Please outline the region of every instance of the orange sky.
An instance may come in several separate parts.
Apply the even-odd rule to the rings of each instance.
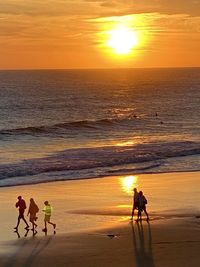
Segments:
[[[200,66],[200,0],[87,0],[0,0],[0,69],[25,69],[58,68],[104,68],[127,67],[175,67]],[[125,56],[120,56],[113,53],[105,44],[107,32],[117,27],[122,23],[128,25],[128,27],[139,34],[140,38],[138,45],[132,49],[131,53]]]

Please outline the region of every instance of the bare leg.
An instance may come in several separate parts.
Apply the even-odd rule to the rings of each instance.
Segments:
[[[46,220],[44,220],[45,228],[41,230],[44,232],[47,233],[47,224]]]
[[[134,213],[134,211],[138,209],[138,203],[135,203],[134,201],[132,209],[132,214],[131,219],[133,219]]]
[[[147,220],[149,220],[149,216],[146,210],[146,206],[144,209],[144,211],[147,217]]]
[[[133,206],[132,212],[131,219],[133,219],[135,208]]]
[[[52,227],[55,229],[56,228],[56,224],[49,221],[48,223],[54,226]]]
[[[141,219],[141,211],[142,210],[138,209],[137,220],[138,223],[139,219]]]
[[[37,226],[38,225],[34,223],[36,222],[32,222],[32,230],[34,231]]]
[[[18,216],[17,226],[13,228],[17,230],[20,222],[20,218]]]
[[[27,228],[29,227],[28,223],[27,222],[23,216],[22,218],[25,223]]]

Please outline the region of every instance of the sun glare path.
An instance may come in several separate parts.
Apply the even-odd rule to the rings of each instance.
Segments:
[[[138,42],[138,37],[136,32],[130,29],[126,28],[118,28],[120,29],[116,29],[109,31],[109,39],[107,42],[107,46],[112,48],[117,54],[129,54],[134,47],[137,46]]]
[[[133,194],[133,188],[138,186],[138,177],[133,175],[128,175],[130,176],[125,176],[120,178],[120,180],[121,186],[123,191],[131,195]]]

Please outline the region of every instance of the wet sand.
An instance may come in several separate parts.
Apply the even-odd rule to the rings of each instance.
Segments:
[[[0,266],[9,267],[23,266],[25,267],[52,266],[113,266],[160,267],[171,266],[177,267],[200,266],[200,257],[199,253],[200,245],[200,211],[199,207],[200,199],[200,174],[196,173],[182,173],[147,175],[140,175],[136,177],[127,176],[79,181],[62,182],[0,189],[1,207],[1,219]],[[26,232],[21,224],[19,231],[20,239],[12,230],[16,223],[17,211],[14,206],[16,198],[20,193],[27,201],[30,197],[34,197],[41,210],[47,198],[54,207],[54,213],[51,219],[57,223],[56,235],[50,227],[46,236],[41,230],[43,226],[43,218],[41,212],[39,213],[38,232],[34,237],[30,230],[24,238]],[[140,223],[130,221],[132,194],[131,190],[135,186],[143,190],[148,199],[148,209],[151,219],[149,224],[144,220]]]

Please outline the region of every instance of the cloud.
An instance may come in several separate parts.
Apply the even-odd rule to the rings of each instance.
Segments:
[[[16,15],[39,16],[51,16],[49,17],[58,16],[88,16],[92,17],[99,16],[125,15],[129,14],[144,13],[150,13],[154,12],[170,14],[180,14],[184,13],[192,16],[196,16],[200,15],[200,0],[175,0],[171,1],[167,0],[72,0],[28,0],[0,0],[0,14]]]
[[[0,0],[1,11],[0,12],[0,44],[6,44],[13,47],[17,44],[28,46],[36,45],[41,46],[67,47],[85,45],[91,46],[98,42],[95,38],[97,33],[107,27],[111,26],[121,20],[128,19],[134,29],[146,31],[150,35],[158,35],[163,36],[167,34],[190,34],[194,33],[199,34],[200,17],[196,16],[192,16],[186,12],[181,14],[177,13],[169,12],[174,4],[170,4],[167,6],[167,1],[163,0],[154,0],[150,1],[144,0],[137,1],[115,0],[108,1],[104,0],[76,0],[72,1],[52,0],[45,1],[37,0]],[[183,5],[181,9],[185,10],[187,6],[185,0],[182,0]],[[200,3],[191,0],[192,6]],[[162,13],[160,8],[161,3],[165,3],[166,5],[162,6]],[[180,0],[174,0],[174,3],[180,3]],[[168,8],[168,13],[165,12],[166,8]],[[152,10],[160,10],[155,12]]]
[[[109,0],[21,0],[0,0],[0,53],[4,56],[6,64],[13,61],[12,56],[15,56],[18,65],[23,57],[32,64],[32,60],[37,61],[37,54],[41,56],[46,55],[43,61],[51,59],[51,55],[55,55],[55,62],[59,54],[60,61],[68,62],[71,57],[72,65],[75,59],[78,62],[95,62],[94,57],[101,58],[103,49],[99,50],[102,43],[101,32],[108,30],[118,23],[128,21],[130,27],[135,30],[140,31],[145,38],[144,45],[137,48],[139,51],[139,55],[146,53],[143,57],[148,62],[157,57],[159,65],[163,58],[169,59],[171,54],[177,55],[173,57],[175,61],[182,50],[180,58],[184,58],[185,53],[188,53],[188,61],[190,57],[189,52],[198,50],[200,39],[200,1],[186,0]],[[197,61],[196,54],[191,60]],[[92,54],[90,58],[87,55]],[[31,55],[30,58],[26,55]]]
[[[103,17],[99,18],[92,19],[88,20],[98,24],[111,24],[120,23],[118,24],[125,22],[135,28],[135,27],[142,28],[146,27],[149,29],[151,28],[158,29],[162,28],[169,32],[170,30],[174,31],[193,32],[191,31],[198,33],[200,30],[199,26],[200,24],[200,16],[198,17],[191,17],[190,15],[186,14],[164,14],[153,12],[155,13],[128,14],[130,15],[120,16]]]
[[[200,14],[200,0],[172,0],[174,1],[166,0],[83,0],[86,2],[95,2],[104,7],[110,8],[114,9],[113,13],[125,11],[124,16],[125,14],[134,13],[144,13],[155,12],[171,14],[181,14],[183,13],[188,14],[192,16],[199,16]]]
[[[45,1],[41,0],[0,0],[0,14],[20,15],[37,16],[59,16],[78,15],[82,15],[91,14],[92,7],[94,6],[94,3],[87,3],[83,0],[76,0],[72,1],[64,0],[49,0]]]

